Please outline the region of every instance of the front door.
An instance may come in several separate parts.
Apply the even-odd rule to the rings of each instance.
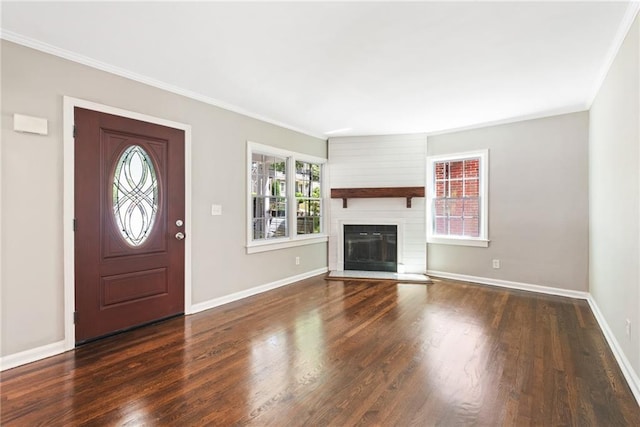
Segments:
[[[75,107],[75,276],[76,344],[126,329],[179,314],[184,313],[184,280],[185,146],[184,131],[167,127]]]

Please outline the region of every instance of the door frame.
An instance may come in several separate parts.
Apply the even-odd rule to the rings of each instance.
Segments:
[[[63,100],[63,264],[64,300],[64,352],[75,348],[75,326],[74,322],[75,300],[75,245],[73,225],[73,221],[75,214],[74,200],[75,194],[75,162],[75,142],[73,130],[75,120],[73,108],[77,107],[151,123],[173,128],[183,130],[185,135],[185,233],[187,237],[184,241],[185,245],[184,308],[185,315],[192,314],[192,289],[191,266],[192,258],[191,229],[192,190],[191,175],[191,125],[172,121],[139,113],[64,95]]]

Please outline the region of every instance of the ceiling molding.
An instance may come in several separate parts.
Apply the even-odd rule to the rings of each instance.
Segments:
[[[352,143],[365,142],[400,142],[416,140],[421,140],[426,141],[427,135],[426,133],[414,133],[412,134],[398,134],[376,135],[358,135],[340,136],[330,137],[328,141],[331,142],[348,142]]]
[[[515,123],[532,120],[541,119],[557,116],[587,111],[589,110],[589,106],[585,104],[579,104],[574,106],[558,109],[543,111],[526,115],[512,117],[495,121],[478,123],[473,125],[449,129],[444,129],[427,133],[427,137],[442,135],[465,131]]]
[[[503,57],[498,49],[488,49],[488,53],[493,55],[494,61],[489,63],[495,70],[486,69],[485,73],[489,72],[496,79],[486,81],[471,78],[466,87],[470,91],[473,102],[462,112],[464,117],[459,117],[456,124],[438,114],[441,110],[423,109],[423,114],[412,116],[402,120],[391,118],[387,126],[376,125],[375,121],[384,123],[389,115],[381,114],[376,109],[356,108],[360,104],[356,102],[350,104],[346,102],[347,107],[338,105],[338,114],[332,109],[328,109],[332,101],[331,96],[317,90],[323,83],[314,86],[313,79],[305,79],[303,75],[296,75],[296,83],[300,93],[290,99],[288,104],[279,109],[263,106],[264,102],[252,102],[251,91],[245,93],[241,96],[233,97],[233,93],[218,87],[205,94],[196,86],[191,89],[185,89],[192,84],[180,83],[181,72],[179,68],[163,77],[152,77],[147,68],[139,68],[135,71],[135,64],[128,65],[124,62],[119,62],[119,66],[112,65],[105,57],[101,59],[99,50],[95,50],[104,42],[109,46],[108,39],[96,38],[96,42],[85,49],[82,54],[76,53],[70,47],[73,43],[65,44],[65,38],[47,40],[43,34],[49,32],[53,34],[64,29],[58,28],[51,22],[39,21],[44,27],[38,32],[37,21],[32,24],[31,33],[27,24],[21,31],[19,23],[21,18],[28,23],[28,15],[20,14],[21,8],[16,8],[16,28],[0,28],[0,38],[99,70],[153,87],[251,118],[325,141],[330,137],[367,136],[371,135],[386,136],[406,133],[407,129],[431,135],[436,135],[511,123],[588,110],[606,78],[607,74],[633,23],[640,10],[640,0],[619,2],[615,7],[606,7],[602,22],[606,27],[594,27],[594,22],[599,22],[600,9],[587,7],[579,10],[584,12],[575,23],[583,25],[574,31],[564,31],[567,27],[563,20],[555,19],[553,23],[558,30],[558,34],[564,34],[568,38],[566,48],[574,47],[582,68],[571,67],[571,63],[552,60],[563,55],[566,51],[555,49],[550,44],[554,33],[549,37],[523,37],[515,41],[545,53],[536,62],[532,62],[527,69],[504,67],[504,73],[510,74],[496,75],[495,71],[500,71]],[[537,99],[535,103],[519,102],[527,96],[515,97],[511,93],[498,98],[493,104],[487,106],[492,110],[479,115],[478,108],[488,104],[481,100],[488,97],[486,86],[490,84],[499,92],[502,82],[503,77],[505,88],[520,88],[523,94],[528,93],[525,83],[537,77],[537,87],[544,89],[541,93],[533,93],[532,98]],[[334,129],[330,126],[326,127],[326,122],[331,122],[333,116],[345,118],[352,116],[358,117],[358,113],[362,116],[358,125],[352,124],[357,131],[345,132],[345,128],[326,134],[322,129]],[[461,44],[443,45],[445,52],[440,55],[447,67],[430,71],[426,77],[421,73],[413,76],[418,83],[421,79],[445,76],[452,64],[447,62],[453,49]],[[421,105],[420,100],[415,97],[409,98],[408,107],[401,103],[389,106],[398,117],[402,117],[400,110]],[[369,103],[383,104],[389,91],[376,92],[375,88],[382,85],[376,84],[371,91]],[[298,98],[311,105],[319,104],[314,111],[304,111],[309,114],[298,114],[294,108]],[[387,74],[384,73],[363,83],[362,88],[370,87],[376,78],[381,80],[392,74],[393,68],[386,67]],[[557,101],[548,89],[554,84],[563,90],[562,82],[566,83],[568,89],[560,94]],[[545,80],[539,77],[546,74],[534,72],[548,66],[551,84],[545,85]],[[504,35],[490,31],[486,33],[487,41],[502,40]],[[505,43],[502,48],[520,55],[523,51],[516,49],[518,44]],[[533,19],[539,19],[548,16],[549,8],[542,7]],[[467,64],[486,64],[481,55],[470,58]],[[587,39],[598,44],[597,53],[584,41],[587,35],[595,35]],[[301,59],[295,50],[291,52],[284,51],[279,53],[294,59]],[[282,92],[286,86],[276,84],[270,93],[276,94]],[[453,92],[458,95],[455,102],[466,102],[460,88]],[[433,94],[437,102],[446,91],[432,93],[426,88],[424,94]],[[216,97],[225,93],[228,100],[238,99],[233,104]],[[347,59],[359,64],[366,56],[354,58]],[[583,77],[573,84],[565,79]],[[207,74],[195,76],[203,81],[207,81]],[[228,67],[220,72],[234,72],[234,67]],[[353,16],[354,10],[346,10],[346,17]],[[242,90],[242,78],[234,83]],[[408,84],[404,91],[415,95]],[[422,119],[427,114],[435,115],[430,120]],[[339,66],[341,58],[338,54],[335,66]],[[345,88],[334,83],[336,91]],[[269,118],[277,116],[288,123]],[[435,9],[444,16],[449,16],[443,10]],[[281,75],[277,67],[270,72]],[[343,95],[340,91],[339,95],[348,99],[349,91]],[[505,26],[502,31],[512,31],[511,27]],[[392,50],[402,58],[402,51]],[[393,99],[403,100],[402,93]],[[566,8],[559,11],[569,12],[574,9]],[[352,73],[357,74],[358,67],[354,66]],[[150,62],[157,57],[151,56],[146,59]],[[362,42],[362,37],[356,38],[354,42]],[[30,9],[25,7],[22,12],[27,13]],[[587,74],[576,76],[584,70]],[[308,92],[300,91],[301,88],[310,90]],[[437,56],[438,51],[430,52]],[[288,125],[296,122],[298,126]],[[293,73],[296,67],[290,67]],[[349,37],[348,32],[342,37]],[[487,17],[486,13],[478,15]],[[94,46],[94,54],[90,48]],[[426,32],[425,37],[432,33]],[[517,78],[521,73],[523,78]],[[380,110],[385,110],[382,104]],[[389,30],[396,27],[391,25]],[[227,60],[225,64],[233,62]]]
[[[634,21],[640,10],[640,1],[633,1],[628,4],[626,12],[622,19],[617,32],[601,67],[596,82],[587,102],[587,108],[590,109],[621,47],[626,37],[629,32]]]
[[[4,29],[0,29],[0,38],[27,47],[84,65],[160,89],[230,111],[290,130],[323,140],[328,140],[326,136],[281,122],[244,109],[235,105],[224,102],[217,99],[205,96],[199,93],[176,86],[118,67],[45,43]]]
[[[426,132],[420,132],[408,134],[367,134],[339,136],[332,136],[327,139],[330,141],[346,141],[355,142],[365,139],[368,141],[400,141],[448,134],[465,131],[515,123],[531,120],[542,119],[557,116],[587,111],[589,108],[585,103],[559,109],[547,110],[525,115],[511,117],[494,121],[476,123],[471,125]]]

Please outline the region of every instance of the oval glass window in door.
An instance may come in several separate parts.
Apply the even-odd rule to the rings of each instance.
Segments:
[[[158,188],[157,175],[153,164],[147,152],[140,145],[132,145],[125,150],[118,160],[113,179],[113,210],[116,222],[122,236],[127,243],[133,246],[139,246],[147,239],[153,228],[158,207]]]

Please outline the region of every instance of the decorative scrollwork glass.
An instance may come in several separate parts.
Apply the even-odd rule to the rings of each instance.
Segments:
[[[113,210],[116,222],[123,238],[132,246],[139,246],[148,238],[154,225],[156,215],[158,208],[158,188],[157,175],[153,163],[148,154],[141,146],[133,145],[126,149],[118,160],[113,179]]]

